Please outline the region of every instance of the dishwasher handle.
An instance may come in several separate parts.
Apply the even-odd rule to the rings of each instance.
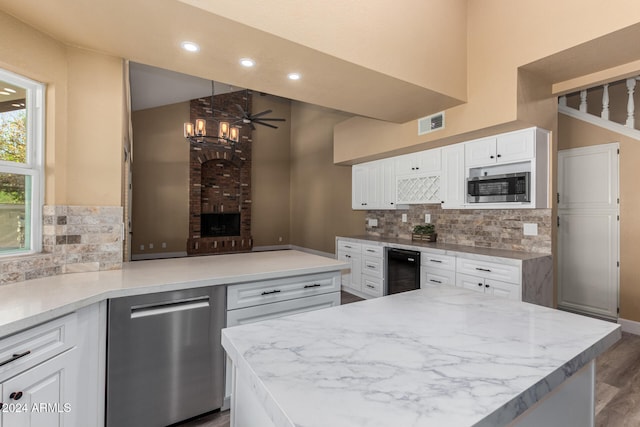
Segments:
[[[209,296],[203,296],[201,297],[191,298],[182,300],[170,301],[160,303],[141,306],[135,306],[131,307],[131,319],[153,316],[202,308],[210,308]]]

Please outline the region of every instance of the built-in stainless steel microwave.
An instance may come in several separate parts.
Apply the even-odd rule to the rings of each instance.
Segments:
[[[519,172],[506,174],[475,177],[471,177],[467,179],[467,203],[492,203],[515,202],[530,202],[530,172]]]

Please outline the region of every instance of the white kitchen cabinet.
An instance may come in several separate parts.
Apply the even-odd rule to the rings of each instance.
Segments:
[[[520,301],[521,299],[521,289],[520,285],[493,280],[480,277],[463,274],[456,274],[456,286],[471,290],[476,292],[488,294],[509,299]]]
[[[442,209],[454,209],[463,208],[466,201],[465,198],[465,153],[463,144],[456,144],[442,148],[442,163],[441,186],[440,194],[442,201]]]
[[[2,383],[2,401],[4,406],[1,412],[2,426],[9,427],[31,427],[40,426],[55,427],[81,425],[75,417],[74,412],[79,410],[76,397],[77,369],[75,369],[78,362],[76,349],[73,348],[26,371]]]
[[[357,210],[388,209],[396,209],[395,196],[395,163],[392,158],[375,161],[352,166],[352,209]]]
[[[366,296],[373,297],[379,297],[383,296],[384,290],[384,249],[382,246],[370,245],[362,245],[362,249],[361,290]]]
[[[339,241],[338,246],[337,259],[349,263],[351,269],[347,270],[343,270],[341,274],[341,281],[342,287],[346,290],[353,290],[360,292],[362,288],[362,263],[361,244],[348,242]]]
[[[0,413],[0,426],[6,427],[39,426],[101,426],[104,422],[104,368],[106,337],[106,319],[105,302],[86,307],[75,312],[15,334],[0,340],[0,391],[2,406]]]
[[[421,253],[421,287],[425,287],[427,285],[444,285],[455,286],[456,268],[456,256],[446,255],[433,251],[427,251],[423,250]]]
[[[465,145],[465,161],[466,167],[481,166],[504,163],[509,163],[532,159],[535,155],[535,128],[528,129],[512,132],[468,142]]]
[[[419,174],[438,172],[441,170],[441,151],[440,147],[435,149],[427,150],[408,154],[395,157],[396,175]]]
[[[497,261],[488,261],[460,256],[456,260],[456,271],[459,273],[510,283],[521,284],[522,272],[518,261],[513,264],[502,263]]]

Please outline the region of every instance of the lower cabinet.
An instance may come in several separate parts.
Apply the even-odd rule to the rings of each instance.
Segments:
[[[482,293],[484,293],[519,301],[522,299],[522,295],[521,286],[516,284],[508,283],[480,277],[463,274],[457,274],[456,279],[456,285],[460,287]]]
[[[341,276],[340,272],[331,272],[298,276],[232,285],[227,286],[227,308],[226,323],[227,327],[231,327],[335,306],[340,305],[340,286]],[[232,390],[232,365],[230,360],[227,356],[226,362],[225,399],[223,409],[229,408]]]
[[[104,303],[99,303],[4,338],[0,340],[0,427],[15,427],[102,426],[104,422],[104,370],[106,335],[106,312]]]
[[[362,292],[362,245],[358,243],[354,243],[347,241],[337,240],[337,259],[350,264],[350,268],[347,270],[343,270],[341,277],[341,284],[343,288],[348,291],[350,290],[358,292]]]
[[[82,425],[76,418],[74,411],[78,411],[76,387],[78,373],[76,367],[78,361],[76,348],[73,348],[2,383],[3,406],[2,411],[2,426],[8,427],[17,426],[45,426],[49,427]]]

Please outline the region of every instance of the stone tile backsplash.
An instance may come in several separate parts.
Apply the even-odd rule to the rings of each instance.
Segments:
[[[115,206],[43,206],[43,251],[38,254],[18,256],[0,259],[0,284],[5,284],[66,273],[120,269],[122,265],[123,252],[122,235],[123,207]]]
[[[443,209],[438,205],[415,205],[406,210],[391,211],[387,210],[376,210],[367,212],[367,219],[378,219],[378,227],[365,226],[368,235],[379,237],[411,238],[412,229],[415,225],[424,224],[425,214],[430,214],[438,236],[438,242],[490,248],[543,253],[551,253],[552,242],[551,237],[552,228],[551,209],[515,209],[505,210],[469,209]],[[538,225],[538,236],[524,236],[523,229],[523,223],[534,223]],[[407,223],[402,223],[402,213],[407,214]]]

